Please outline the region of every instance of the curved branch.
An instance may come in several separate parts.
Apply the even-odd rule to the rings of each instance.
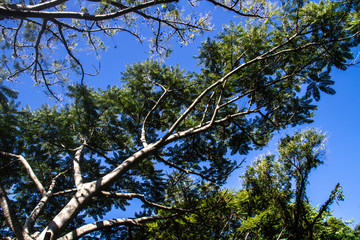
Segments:
[[[63,34],[62,27],[62,25],[58,24],[58,28],[61,39],[62,42],[66,50],[69,55],[77,64],[80,67],[82,75],[81,80],[81,84],[83,84],[83,83],[85,72],[83,67],[79,60],[75,57],[69,47],[65,38]]]
[[[157,107],[161,101],[168,91],[164,86],[151,80],[149,76],[149,81],[150,81],[156,85],[160,86],[163,90],[164,91],[160,97],[156,102],[154,106],[152,108],[147,114],[144,119],[141,130],[141,137],[140,139],[144,147],[146,147],[148,145],[146,139],[146,124],[147,120],[151,114]]]
[[[15,32],[14,38],[13,41],[13,48],[14,54],[17,58],[18,57],[17,50],[17,38],[19,31],[20,30],[22,26],[24,21],[23,20],[22,18],[20,22],[20,23],[17,28]]]
[[[234,8],[235,5],[234,5],[230,7],[224,4],[214,0],[206,0],[209,2],[215,5],[216,6],[218,6],[225,9],[233,12],[241,16],[245,17],[249,17],[266,18],[257,14],[249,14],[241,12],[235,9]]]
[[[337,193],[341,187],[339,183],[338,182],[334,189],[331,193],[327,201],[321,206],[319,211],[315,218],[312,220],[311,225],[311,229],[316,223],[316,222],[329,207],[333,202],[336,197],[337,197]]]

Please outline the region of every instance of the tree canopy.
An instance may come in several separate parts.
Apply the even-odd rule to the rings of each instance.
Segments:
[[[142,0],[136,1],[86,0],[82,1],[56,0],[43,1],[37,0],[15,1],[11,0],[0,3],[1,32],[0,36],[1,48],[3,52],[0,79],[16,80],[22,72],[30,74],[37,84],[44,84],[55,97],[57,95],[52,92],[51,85],[65,83],[75,76],[69,73],[73,72],[80,75],[80,82],[84,80],[85,75],[96,75],[100,69],[100,65],[95,67],[84,63],[84,58],[82,52],[98,54],[107,48],[107,38],[116,39],[116,34],[120,32],[131,34],[136,39],[141,42],[145,40],[151,44],[151,51],[161,55],[168,56],[171,52],[169,45],[173,37],[183,44],[190,42],[200,33],[211,30],[210,20],[211,15],[199,9],[197,1],[158,0],[154,1]],[[236,15],[248,17],[267,17],[268,11],[266,2],[256,0],[251,3],[240,1],[227,1],[205,0],[204,5],[206,3],[226,9]]]
[[[215,189],[225,183],[230,173],[242,164],[231,158],[236,154],[244,155],[267,144],[275,132],[288,127],[310,122],[322,92],[335,94],[329,72],[335,67],[344,70],[354,62],[352,48],[359,44],[359,1],[321,1],[317,3],[297,1],[284,3],[269,17],[256,16],[245,23],[229,24],[216,38],[204,41],[197,57],[202,70],[198,72],[187,72],[178,66],[168,66],[153,60],[132,64],[123,72],[121,86],[110,86],[105,90],[97,90],[84,84],[71,84],[68,89],[69,104],[54,106],[44,105],[40,108],[32,111],[28,108],[19,109],[13,100],[1,105],[0,169],[1,173],[0,192],[1,222],[8,227],[1,231],[1,235],[21,239],[76,239],[82,237],[111,239],[112,234],[121,234],[125,226],[129,226],[126,234],[131,237],[131,227],[149,221],[176,217],[192,211],[191,206],[175,206],[178,200],[175,195],[169,202],[166,197],[178,187],[187,188],[191,191],[201,192],[201,186],[186,184],[186,177],[191,176],[201,179]],[[18,48],[17,39],[26,42],[26,36],[19,36],[27,31],[35,35],[30,48],[35,49],[29,67],[36,78],[36,74],[59,73],[55,66],[49,66],[52,72],[42,69],[43,62],[39,59],[40,40],[50,43],[55,39],[65,46],[73,39],[63,36],[64,21],[61,8],[68,1],[49,1],[33,5],[2,3],[0,15],[20,24],[13,26],[13,22],[3,26],[3,34],[13,34],[13,38],[5,37],[1,44]],[[81,28],[86,27],[89,21],[101,31],[107,31],[106,27],[97,26],[96,14],[115,15],[122,11],[115,3],[106,1],[85,13],[69,15],[76,25],[76,16],[93,16],[80,18]],[[139,199],[144,205],[134,218],[105,219],[106,214],[115,208],[126,210],[132,199]],[[294,213],[293,227],[299,226],[303,212],[305,195],[299,194],[299,207]],[[319,163],[313,161],[309,169],[301,173],[305,180],[296,183],[301,194],[306,183],[307,172]],[[133,13],[141,16],[140,7],[149,3],[130,2]],[[33,22],[34,30],[24,25],[39,18],[41,24]],[[257,10],[262,2],[255,1],[249,11]],[[71,52],[66,51],[74,63],[81,67]],[[12,71],[9,67],[3,71],[4,76]],[[13,48],[4,48],[5,53],[12,52]],[[47,40],[41,38],[45,33],[50,34]],[[288,166],[288,173],[292,174],[295,170]],[[50,13],[45,10],[49,7],[56,9]],[[70,30],[77,31],[74,27],[66,26]],[[85,35],[92,29],[86,28]],[[154,215],[161,210],[161,215]]]
[[[360,232],[354,230],[345,222],[332,216],[330,209],[332,203],[343,200],[343,195],[340,184],[335,185],[328,199],[319,207],[311,207],[311,199],[308,198],[306,188],[309,184],[308,180],[309,174],[325,161],[325,134],[319,132],[314,129],[311,129],[286,136],[279,141],[278,154],[262,155],[253,163],[249,166],[242,177],[243,183],[243,188],[237,191],[231,190],[218,190],[206,184],[200,183],[201,187],[195,187],[199,192],[192,191],[189,187],[179,187],[183,185],[197,185],[189,179],[180,184],[175,190],[180,201],[170,201],[178,207],[192,206],[193,211],[174,218],[158,220],[135,228],[134,239],[269,239],[326,239],[330,240],[341,239],[356,239],[360,237]],[[173,198],[173,191],[166,198]],[[193,197],[184,198],[185,194]]]

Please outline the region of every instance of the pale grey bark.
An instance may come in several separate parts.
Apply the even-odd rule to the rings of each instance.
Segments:
[[[6,193],[6,192],[1,183],[0,184],[0,206],[2,210],[4,216],[7,222],[17,238],[20,240],[30,240],[32,239],[25,231],[23,227],[20,223],[16,215],[14,210],[11,205],[10,201]]]
[[[37,177],[32,168],[28,162],[23,156],[10,153],[8,153],[0,151],[0,154],[7,156],[13,157],[20,161],[23,165],[28,173],[30,177],[35,184],[39,190],[42,196],[46,193],[45,189],[40,181]]]
[[[39,203],[37,205],[33,210],[27,219],[24,225],[24,231],[28,233],[30,233],[31,229],[34,225],[36,221],[36,220],[48,201],[52,196],[53,190],[55,186],[56,182],[56,180],[62,173],[61,173],[54,177],[50,185],[48,190],[41,199]]]
[[[109,227],[112,227],[122,225],[140,225],[144,222],[157,220],[162,219],[170,218],[175,216],[178,214],[170,214],[172,215],[160,216],[153,216],[130,219],[124,218],[101,221],[85,225],[67,234],[60,238],[57,239],[60,240],[74,240],[94,231]]]
[[[45,239],[46,234],[50,235],[50,239],[55,239],[61,232],[61,231],[77,214],[90,199],[93,195],[100,192],[104,186],[109,185],[115,181],[131,168],[134,164],[140,161],[156,149],[152,143],[130,157],[121,164],[111,172],[95,181],[88,183],[83,183],[78,190],[75,195],[68,203],[54,218],[49,224],[42,232],[39,239]]]
[[[82,152],[84,148],[84,144],[83,144],[78,148],[76,150],[75,155],[73,159],[73,163],[74,179],[75,185],[78,190],[81,186],[83,182],[81,171],[80,163],[81,159]]]

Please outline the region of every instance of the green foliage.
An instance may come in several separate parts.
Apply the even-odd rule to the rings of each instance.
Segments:
[[[312,206],[306,194],[306,187],[309,173],[323,163],[323,159],[325,135],[311,129],[281,138],[278,150],[279,156],[272,155],[262,156],[248,167],[243,177],[243,188],[237,191],[221,190],[188,179],[176,180],[177,184],[173,187],[171,192],[167,191],[166,196],[177,207],[190,207],[191,211],[182,213],[176,218],[166,219],[147,224],[137,229],[135,236],[140,239],[275,239],[356,239],[360,236],[358,232],[349,227],[349,223],[336,218],[330,212],[330,205],[336,200],[343,200],[341,189],[337,186],[323,206],[318,209]]]
[[[197,58],[202,71],[192,73],[151,60],[129,65],[123,74],[119,85],[97,90],[84,84],[74,84],[68,87],[67,104],[56,106],[45,105],[33,111],[27,108],[21,110],[10,101],[1,105],[0,120],[1,140],[1,184],[10,195],[12,209],[16,210],[14,215],[23,226],[35,213],[37,221],[29,229],[30,233],[42,232],[41,239],[49,230],[52,239],[82,227],[87,219],[93,218],[98,228],[85,233],[95,238],[110,239],[119,234],[132,236],[121,224],[135,225],[136,233],[144,237],[183,238],[185,232],[195,239],[241,237],[277,239],[280,235],[295,239],[312,238],[322,232],[324,218],[333,202],[342,199],[341,187],[337,185],[326,202],[317,210],[312,208],[306,194],[309,173],[323,163],[323,143],[325,136],[312,130],[285,137],[279,144],[279,156],[271,155],[260,158],[244,174],[244,189],[237,193],[218,192],[232,171],[241,165],[240,156],[265,146],[275,133],[289,126],[295,126],[310,122],[317,105],[312,102],[320,100],[320,91],[334,95],[330,73],[332,68],[346,69],[353,59],[351,48],[359,44],[359,26],[355,26],[358,8],[357,1],[309,3],[305,1],[290,1],[266,19],[254,19],[242,24],[229,24],[214,40],[209,39],[203,43]],[[46,27],[54,27],[52,19],[46,19],[43,25],[25,22],[26,37],[17,41],[34,43],[49,53],[59,40],[71,50],[77,45],[77,34],[62,36],[69,29],[58,26],[56,34]],[[101,221],[114,208],[125,211],[135,197],[144,203],[137,212],[135,220],[112,222],[114,229],[107,231],[99,228],[108,222]],[[65,62],[55,58],[50,67],[62,77],[61,70],[66,64],[81,72],[81,65],[74,56]],[[168,19],[177,21],[182,14],[175,4],[167,4],[158,10],[161,16],[170,15]],[[100,7],[83,9],[82,17],[97,11],[112,13],[114,2],[102,1]],[[5,54],[11,47],[13,30],[7,28],[2,34]],[[46,54],[38,53],[35,68],[48,64]],[[50,40],[45,44],[33,34],[40,30]],[[130,15],[122,16],[125,24],[136,26]],[[142,233],[138,221],[151,221]],[[246,11],[253,12],[263,4],[260,0]],[[2,95],[10,97],[15,94],[2,87]],[[47,205],[36,214],[36,206],[42,206],[43,200]],[[3,212],[0,216],[1,221],[11,221]],[[82,23],[75,20],[71,23],[80,28]],[[127,1],[133,7],[140,1]],[[4,54],[4,66],[10,60]],[[40,186],[34,176],[45,186]],[[19,27],[19,34],[25,30]],[[19,58],[27,58],[25,53]],[[194,181],[189,175],[196,176]]]
[[[229,191],[220,191],[210,185],[188,179],[181,179],[166,195],[168,201],[174,204],[178,207],[190,209],[192,211],[185,212],[174,218],[153,222],[140,227],[134,230],[134,238],[137,239],[223,239],[228,239],[229,236],[236,234],[236,230],[239,226],[236,212],[238,207],[237,202],[237,198],[233,192]],[[175,174],[173,177],[177,178],[180,176]],[[161,210],[158,214],[164,214]],[[172,200],[176,197],[176,201]]]
[[[100,53],[108,48],[108,37],[116,37],[116,33],[125,32],[139,41],[148,40],[152,52],[167,57],[171,52],[171,45],[174,41],[185,45],[193,40],[195,36],[210,29],[210,16],[206,14],[187,13],[177,4],[172,0],[154,1],[150,2],[141,0],[120,2],[116,1],[82,1],[76,4],[68,1],[51,2],[51,4],[44,4],[39,0],[27,0],[23,1],[1,1],[1,26],[0,47],[2,51],[3,65],[0,69],[0,80],[13,80],[25,73],[29,74],[34,80],[36,84],[44,84],[52,94],[56,96],[49,87],[54,84],[67,84],[79,74],[81,83],[87,73],[90,52],[98,59]]]
[[[1,104],[3,108],[7,108],[9,102],[9,98],[11,99],[15,99],[17,98],[18,92],[4,85],[3,86],[3,81],[0,81],[0,106]]]

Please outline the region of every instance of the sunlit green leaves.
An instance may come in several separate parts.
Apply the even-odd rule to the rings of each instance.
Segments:
[[[247,168],[243,177],[243,189],[236,191],[215,189],[210,185],[190,179],[176,172],[170,176],[165,199],[174,206],[191,209],[191,212],[184,212],[173,218],[159,220],[134,229],[134,237],[145,239],[157,239],[161,238],[178,239],[188,238],[197,239],[278,239],[282,238],[291,239],[356,239],[359,235],[358,231],[351,229],[348,222],[334,217],[330,211],[330,206],[336,199],[341,200],[343,196],[341,188],[337,186],[323,206],[319,208],[312,206],[306,194],[306,189],[308,173],[318,167],[312,163],[319,155],[319,148],[324,142],[324,134],[316,132],[313,128],[284,138],[280,140],[279,149],[280,156],[271,155],[261,156]],[[301,165],[296,162],[303,158],[294,152],[301,153],[302,149],[315,159],[302,159],[308,162]],[[159,216],[168,214],[164,209],[156,212]],[[295,172],[304,170],[308,172],[304,175]],[[289,172],[289,165],[296,166]],[[298,180],[303,181],[303,186],[299,185]]]

